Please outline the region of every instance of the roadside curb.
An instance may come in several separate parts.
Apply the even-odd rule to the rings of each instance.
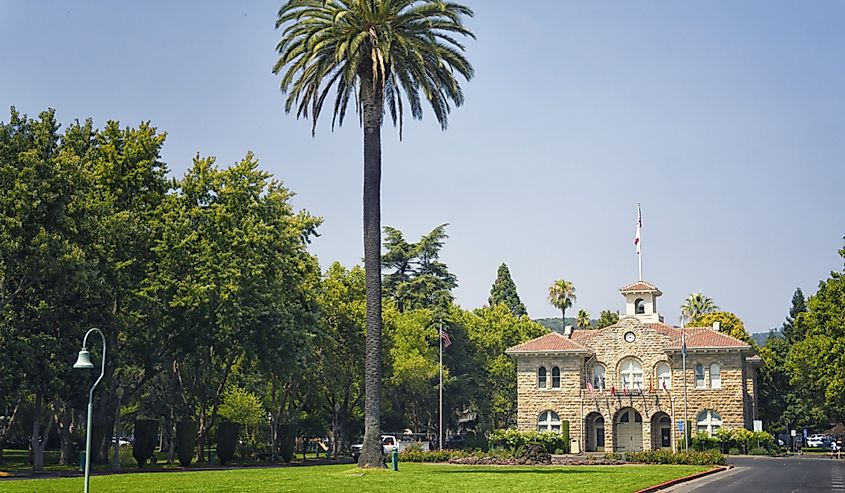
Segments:
[[[734,465],[727,465],[725,466],[717,466],[712,469],[698,473],[685,477],[675,479],[660,484],[636,491],[635,493],[652,493],[657,492],[678,484],[690,481],[713,474],[726,471],[732,469]]]

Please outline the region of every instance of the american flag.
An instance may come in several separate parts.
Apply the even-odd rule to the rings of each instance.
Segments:
[[[442,341],[443,347],[445,348],[450,346],[452,342],[448,334],[445,330],[441,328],[439,332],[439,336]]]

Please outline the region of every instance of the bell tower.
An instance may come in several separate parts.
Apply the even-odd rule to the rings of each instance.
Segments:
[[[652,323],[663,322],[663,317],[657,312],[657,298],[663,294],[656,286],[644,281],[638,281],[620,289],[620,292],[626,301],[625,315],[635,317],[644,323]]]

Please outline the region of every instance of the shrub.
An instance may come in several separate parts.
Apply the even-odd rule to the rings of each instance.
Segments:
[[[740,453],[740,452],[739,448],[734,447],[730,447],[728,453],[731,455],[739,455]]]
[[[489,442],[492,447],[513,451],[516,456],[523,455],[526,447],[533,444],[540,445],[544,448],[547,453],[555,453],[559,450],[565,453],[569,450],[569,423],[566,421],[562,421],[562,429],[560,433],[547,431],[541,432],[532,431],[528,432],[521,432],[514,429],[496,430],[491,433],[489,438]]]
[[[145,462],[153,456],[156,442],[156,435],[158,430],[159,424],[158,420],[144,419],[139,419],[135,421],[134,432],[133,455],[138,464],[139,468],[143,468]]]
[[[748,452],[749,455],[768,455],[768,450],[762,447],[752,447]]]
[[[631,462],[657,464],[701,465],[725,464],[725,458],[723,454],[717,450],[683,452],[673,453],[668,450],[659,450],[655,451],[629,452],[624,454],[625,461]],[[606,459],[613,460],[618,458],[618,454],[605,454]]]
[[[471,432],[466,435],[464,448],[474,450],[489,451],[489,443],[487,438],[482,434]]]
[[[423,462],[427,463],[440,462],[447,462],[453,458],[460,458],[469,457],[474,454],[468,451],[447,449],[441,450],[433,450],[427,452],[420,450],[408,448],[399,453],[400,462]]]
[[[279,455],[285,463],[289,463],[294,456],[295,450],[295,426],[291,424],[279,425],[279,443],[277,444],[279,451]]]
[[[691,447],[693,450],[704,451],[708,450],[719,449],[719,440],[713,437],[710,437],[708,433],[704,432],[699,432],[691,438]]]
[[[241,424],[229,421],[224,421],[219,423],[217,431],[217,455],[221,465],[222,465],[234,458],[234,454],[237,447]]]
[[[197,432],[197,427],[195,422],[188,420],[176,422],[176,449],[179,461],[182,466],[186,467],[190,465],[194,454],[194,445]]]

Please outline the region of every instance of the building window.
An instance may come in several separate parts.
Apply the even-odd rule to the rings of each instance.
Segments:
[[[558,414],[552,411],[546,411],[539,415],[537,430],[540,431],[548,431],[561,432],[561,421]]]
[[[642,366],[640,362],[633,358],[625,358],[620,365],[620,379],[623,389],[632,390],[641,390],[642,388],[643,377]]]
[[[710,372],[710,384],[711,388],[717,389],[721,388],[720,364],[716,363],[712,363],[709,368]]]
[[[697,364],[695,367],[695,384],[696,388],[706,388],[704,368],[703,364]]]
[[[637,298],[634,303],[635,307],[635,314],[645,314],[645,303],[644,299],[640,298]]]
[[[720,415],[716,412],[712,410],[703,410],[697,417],[697,432],[705,432],[712,436],[714,432],[720,428],[722,423]]]
[[[537,373],[538,377],[538,388],[543,389],[547,388],[547,372],[546,368],[541,366],[539,368]]]
[[[555,389],[559,389],[560,387],[560,371],[559,367],[553,367],[552,370],[552,388]]]
[[[593,386],[595,389],[600,391],[606,388],[605,382],[606,370],[603,365],[597,365],[593,367]]]
[[[668,363],[662,362],[657,365],[656,369],[657,377],[658,391],[663,389],[670,390],[672,386],[671,383],[671,369]]]

